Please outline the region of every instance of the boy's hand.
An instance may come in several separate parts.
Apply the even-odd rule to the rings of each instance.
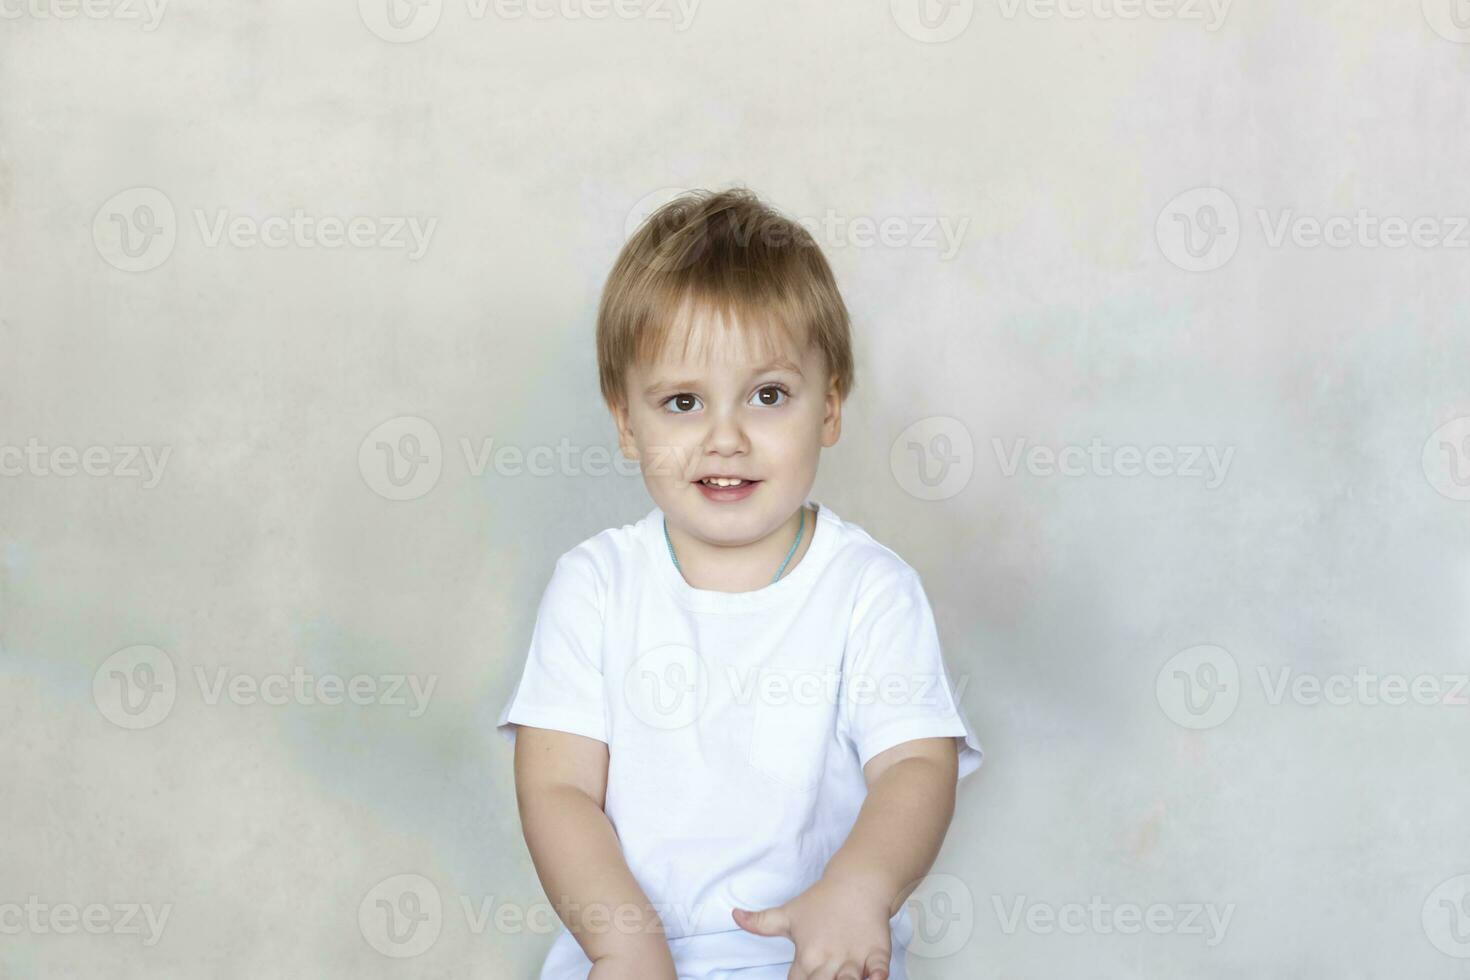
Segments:
[[[789,980],[805,980],[809,977],[837,980],[887,980],[890,972],[891,938],[887,899],[873,891],[859,885],[824,877],[785,904],[758,911],[734,910],[733,917],[742,929],[761,936],[785,936],[797,945]]]
[[[587,980],[678,980],[671,953],[666,943],[661,940],[659,942],[621,950],[595,960]]]

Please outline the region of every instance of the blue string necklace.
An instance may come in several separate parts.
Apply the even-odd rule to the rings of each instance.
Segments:
[[[805,506],[803,505],[800,512],[800,522],[796,538],[772,581],[772,585],[779,580],[795,551],[801,542],[804,531],[805,517]],[[668,530],[667,520],[665,516],[663,523],[666,541],[671,559],[678,570],[679,565]]]

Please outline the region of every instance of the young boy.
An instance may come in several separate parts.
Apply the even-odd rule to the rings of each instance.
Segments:
[[[543,980],[906,980],[905,951],[914,929],[904,902],[930,868],[952,817],[957,781],[981,766],[982,749],[946,675],[932,612],[917,573],[891,550],[810,496],[821,450],[838,442],[842,404],[854,381],[848,316],[829,267],[807,231],[741,189],[687,194],[656,212],[626,244],[606,283],[596,326],[600,381],[625,457],[637,459],[655,507],[637,523],[603,531],[561,554],[542,597],[523,674],[497,725],[515,743],[515,779],[523,831],[540,880],[563,923],[539,976]]]

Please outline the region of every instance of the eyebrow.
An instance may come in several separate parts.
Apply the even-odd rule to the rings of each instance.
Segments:
[[[675,391],[698,387],[700,383],[698,380],[682,380],[678,381],[658,381],[645,387],[645,395],[650,397],[662,391]],[[804,377],[799,366],[784,358],[778,358],[756,368],[752,373],[758,375],[777,370],[784,370],[793,373],[798,377]]]

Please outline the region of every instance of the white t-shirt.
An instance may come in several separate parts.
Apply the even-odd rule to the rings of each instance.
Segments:
[[[603,530],[560,556],[541,600],[524,671],[499,717],[498,728],[513,743],[517,724],[567,731],[608,743],[609,763],[605,808],[631,871],[661,916],[680,980],[715,980],[736,969],[740,980],[785,980],[796,947],[785,937],[760,937],[740,929],[730,914],[735,907],[757,910],[782,904],[812,885],[850,832],[867,791],[862,768],[875,754],[908,740],[951,735],[959,739],[958,775],[962,779],[982,765],[982,748],[967,717],[954,700],[931,610],[919,577],[898,555],[812,499],[818,510],[807,552],[779,581],[753,591],[734,593],[693,588],[670,560],[659,507],[635,524]],[[560,929],[540,975],[541,980],[585,980],[591,965],[569,931]],[[892,918],[892,980],[906,980],[905,951],[914,930],[906,906]]]

